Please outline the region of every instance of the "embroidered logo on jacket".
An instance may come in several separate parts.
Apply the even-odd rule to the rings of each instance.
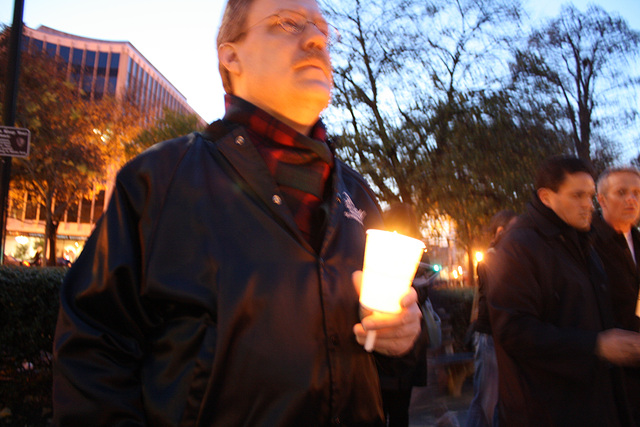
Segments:
[[[346,210],[344,213],[345,217],[355,220],[363,226],[364,217],[366,216],[366,212],[363,210],[359,210],[355,205],[347,192],[343,192],[344,201]]]

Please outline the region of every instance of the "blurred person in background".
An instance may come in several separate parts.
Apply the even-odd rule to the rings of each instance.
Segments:
[[[378,358],[378,368],[381,386],[384,412],[388,427],[409,427],[409,411],[413,386],[427,386],[427,370],[426,361],[428,341],[427,330],[423,327],[414,347],[410,352],[398,359],[401,368],[399,370],[397,364],[393,364],[383,356]],[[391,231],[421,240],[422,236],[419,227],[419,222],[413,205],[406,203],[393,203],[383,212],[384,226],[387,231]],[[427,287],[417,287],[419,305],[427,299]],[[425,252],[422,262],[429,262]],[[389,370],[390,366],[394,370]]]
[[[600,176],[597,183],[597,198],[602,212],[594,215],[592,226],[595,248],[602,261],[609,280],[614,320],[617,327],[636,332],[640,332],[640,303],[639,299],[640,285],[640,269],[637,264],[640,259],[640,233],[636,227],[640,216],[640,170],[630,167],[606,169]],[[632,408],[635,424],[640,426],[640,367],[625,367],[625,383],[629,401],[633,403]]]
[[[484,261],[480,261],[477,266],[478,280],[478,286],[473,302],[471,322],[475,337],[474,376],[474,396],[467,414],[466,427],[485,427],[497,425],[497,418],[494,423],[494,419],[498,396],[498,371],[494,345],[491,333],[491,327],[486,299],[486,273],[484,267]],[[494,247],[509,227],[517,219],[517,214],[510,210],[503,210],[496,213],[491,219],[489,225],[489,235],[493,237],[485,256],[485,260],[493,255]]]
[[[578,158],[557,156],[547,159],[538,170],[535,182],[535,192],[525,211],[495,247],[495,253],[485,263],[487,279],[487,300],[499,371],[498,417],[500,426],[538,427],[593,426],[633,426],[622,380],[622,371],[619,367],[640,363],[640,333],[614,328],[612,312],[606,273],[589,239],[595,192],[595,185],[589,166]]]

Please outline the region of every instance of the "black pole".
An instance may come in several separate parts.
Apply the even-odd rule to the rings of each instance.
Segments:
[[[23,27],[23,22],[24,0],[15,0],[13,22],[10,35],[9,46],[8,68],[3,116],[5,125],[13,127],[15,123],[20,63],[21,44]],[[4,252],[6,236],[7,213],[9,186],[11,175],[11,157],[3,157],[0,165],[0,265],[4,264]]]

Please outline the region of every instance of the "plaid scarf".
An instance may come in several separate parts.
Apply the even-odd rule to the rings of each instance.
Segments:
[[[247,128],[252,141],[264,160],[276,182],[285,202],[290,209],[297,225],[307,241],[317,250],[323,231],[324,216],[321,207],[328,184],[328,179],[334,164],[333,154],[328,144],[326,129],[320,120],[312,128],[310,137],[301,134],[252,104],[228,93],[225,97],[225,120],[243,125]]]

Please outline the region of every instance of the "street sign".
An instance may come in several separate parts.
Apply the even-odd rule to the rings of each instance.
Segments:
[[[28,129],[5,126],[0,126],[0,156],[15,157],[28,157],[30,145],[30,132]]]

